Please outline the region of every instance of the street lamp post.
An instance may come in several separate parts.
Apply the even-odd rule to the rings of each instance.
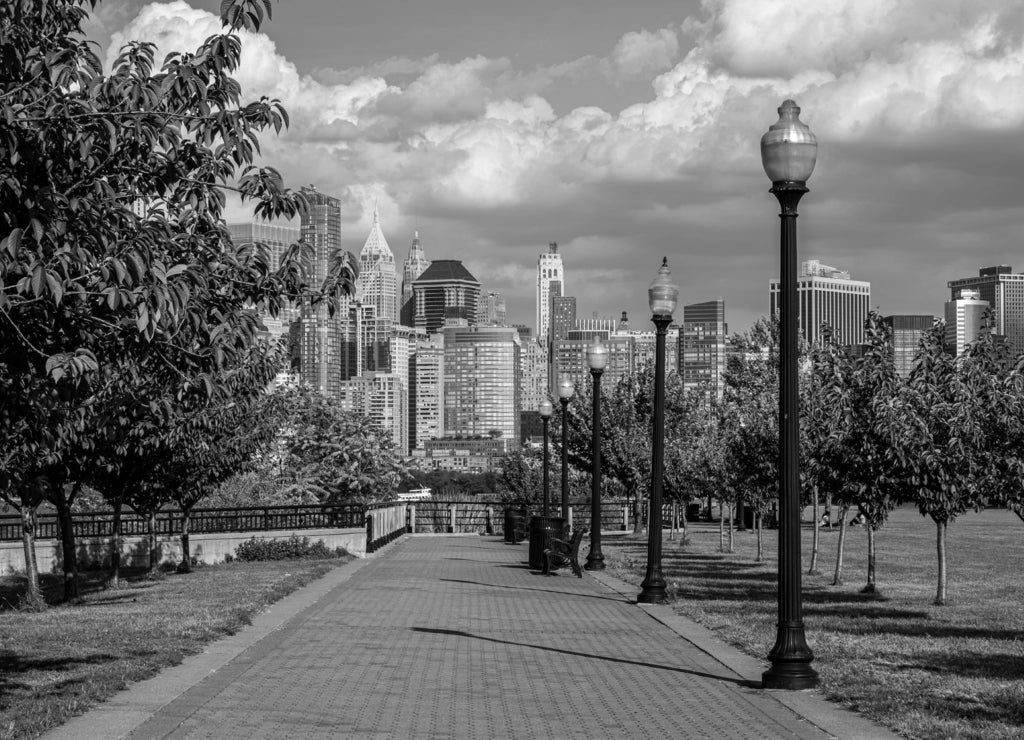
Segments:
[[[593,380],[592,435],[592,472],[590,549],[584,566],[585,570],[603,570],[605,566],[603,555],[601,551],[601,508],[600,504],[601,472],[600,444],[601,438],[600,399],[600,380],[608,360],[608,350],[597,335],[586,350],[586,358]]]
[[[761,152],[764,169],[772,183],[771,191],[777,198],[781,207],[780,344],[779,428],[779,460],[780,476],[779,509],[778,617],[776,642],[768,656],[772,666],[762,674],[763,688],[796,690],[814,687],[818,682],[818,675],[811,666],[813,654],[806,642],[802,617],[800,516],[799,493],[799,442],[797,348],[798,315],[796,218],[798,202],[807,191],[806,182],[814,169],[818,142],[807,126],[799,120],[800,109],[793,100],[785,100],[778,110],[780,118],[761,139]]]
[[[545,399],[539,403],[539,413],[541,417],[543,426],[543,503],[542,516],[548,516],[550,495],[549,478],[549,424],[553,411],[553,405],[549,400]]]
[[[575,391],[574,384],[568,376],[562,376],[558,385],[558,394],[562,409],[561,426],[561,516],[566,522],[567,529],[571,528],[571,522],[569,522],[568,501],[569,486],[568,481],[567,429],[568,405]]]
[[[661,555],[662,543],[662,509],[664,437],[665,377],[665,346],[667,330],[672,321],[672,316],[677,304],[679,291],[677,286],[672,283],[666,257],[655,279],[649,287],[649,302],[652,313],[652,320],[656,327],[655,383],[654,394],[652,448],[652,478],[648,535],[648,554],[646,575],[637,599],[639,603],[662,603],[666,601],[666,586],[662,573]]]

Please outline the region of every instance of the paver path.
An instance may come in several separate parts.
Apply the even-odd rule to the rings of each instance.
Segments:
[[[764,692],[606,586],[588,576],[578,579],[565,572],[548,578],[526,567],[527,546],[507,544],[493,537],[407,537],[388,547],[339,585],[169,703],[132,731],[132,738],[518,738],[825,738],[831,736],[780,702],[774,692]]]

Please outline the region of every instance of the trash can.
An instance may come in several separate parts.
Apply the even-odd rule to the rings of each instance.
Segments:
[[[545,561],[544,550],[549,548],[551,537],[565,540],[565,530],[566,520],[556,516],[534,516],[530,520],[529,564],[531,568],[538,570],[543,569]]]
[[[504,541],[512,543],[516,543],[516,528],[521,530],[524,528],[527,515],[527,511],[523,508],[507,507],[504,512]]]

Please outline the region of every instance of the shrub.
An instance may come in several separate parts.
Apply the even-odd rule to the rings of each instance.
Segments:
[[[348,556],[347,551],[341,547],[331,549],[321,540],[311,543],[308,537],[299,538],[296,534],[285,540],[273,540],[250,538],[236,547],[234,557],[239,561],[304,560],[337,558]]]

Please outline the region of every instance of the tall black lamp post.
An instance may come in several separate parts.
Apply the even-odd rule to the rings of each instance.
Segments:
[[[575,388],[571,379],[566,376],[562,376],[559,381],[558,388],[558,394],[562,409],[561,423],[561,517],[565,520],[567,529],[571,529],[571,522],[569,522],[568,501],[569,484],[568,479],[567,432],[568,405],[575,392]]]
[[[593,380],[592,435],[592,480],[591,503],[591,544],[584,568],[588,570],[603,570],[605,565],[601,547],[601,507],[600,500],[601,478],[601,460],[600,453],[601,431],[600,406],[600,380],[608,360],[608,349],[601,341],[599,336],[595,336],[593,341],[586,350],[586,358]]]
[[[538,409],[542,420],[543,428],[543,503],[542,516],[548,516],[550,495],[549,478],[549,424],[553,411],[553,405],[549,400],[545,399],[539,403]]]
[[[798,201],[807,190],[806,182],[814,169],[818,142],[807,126],[799,120],[800,109],[793,100],[785,100],[778,110],[780,118],[761,139],[761,152],[764,169],[772,183],[771,191],[777,198],[781,207],[781,265],[779,307],[780,323],[779,460],[780,476],[779,507],[778,618],[776,642],[768,656],[772,666],[762,676],[763,688],[797,690],[817,686],[818,676],[811,666],[813,654],[806,642],[802,617],[801,550],[799,488],[799,449],[797,347],[798,316],[796,219]]]
[[[652,320],[656,327],[655,383],[654,394],[652,446],[652,478],[648,535],[648,554],[646,575],[637,599],[639,603],[662,603],[666,601],[666,586],[662,573],[661,555],[662,543],[662,511],[665,388],[665,346],[667,330],[672,321],[672,315],[677,305],[679,292],[678,288],[671,280],[666,256],[655,280],[649,286],[649,302],[652,313]]]

